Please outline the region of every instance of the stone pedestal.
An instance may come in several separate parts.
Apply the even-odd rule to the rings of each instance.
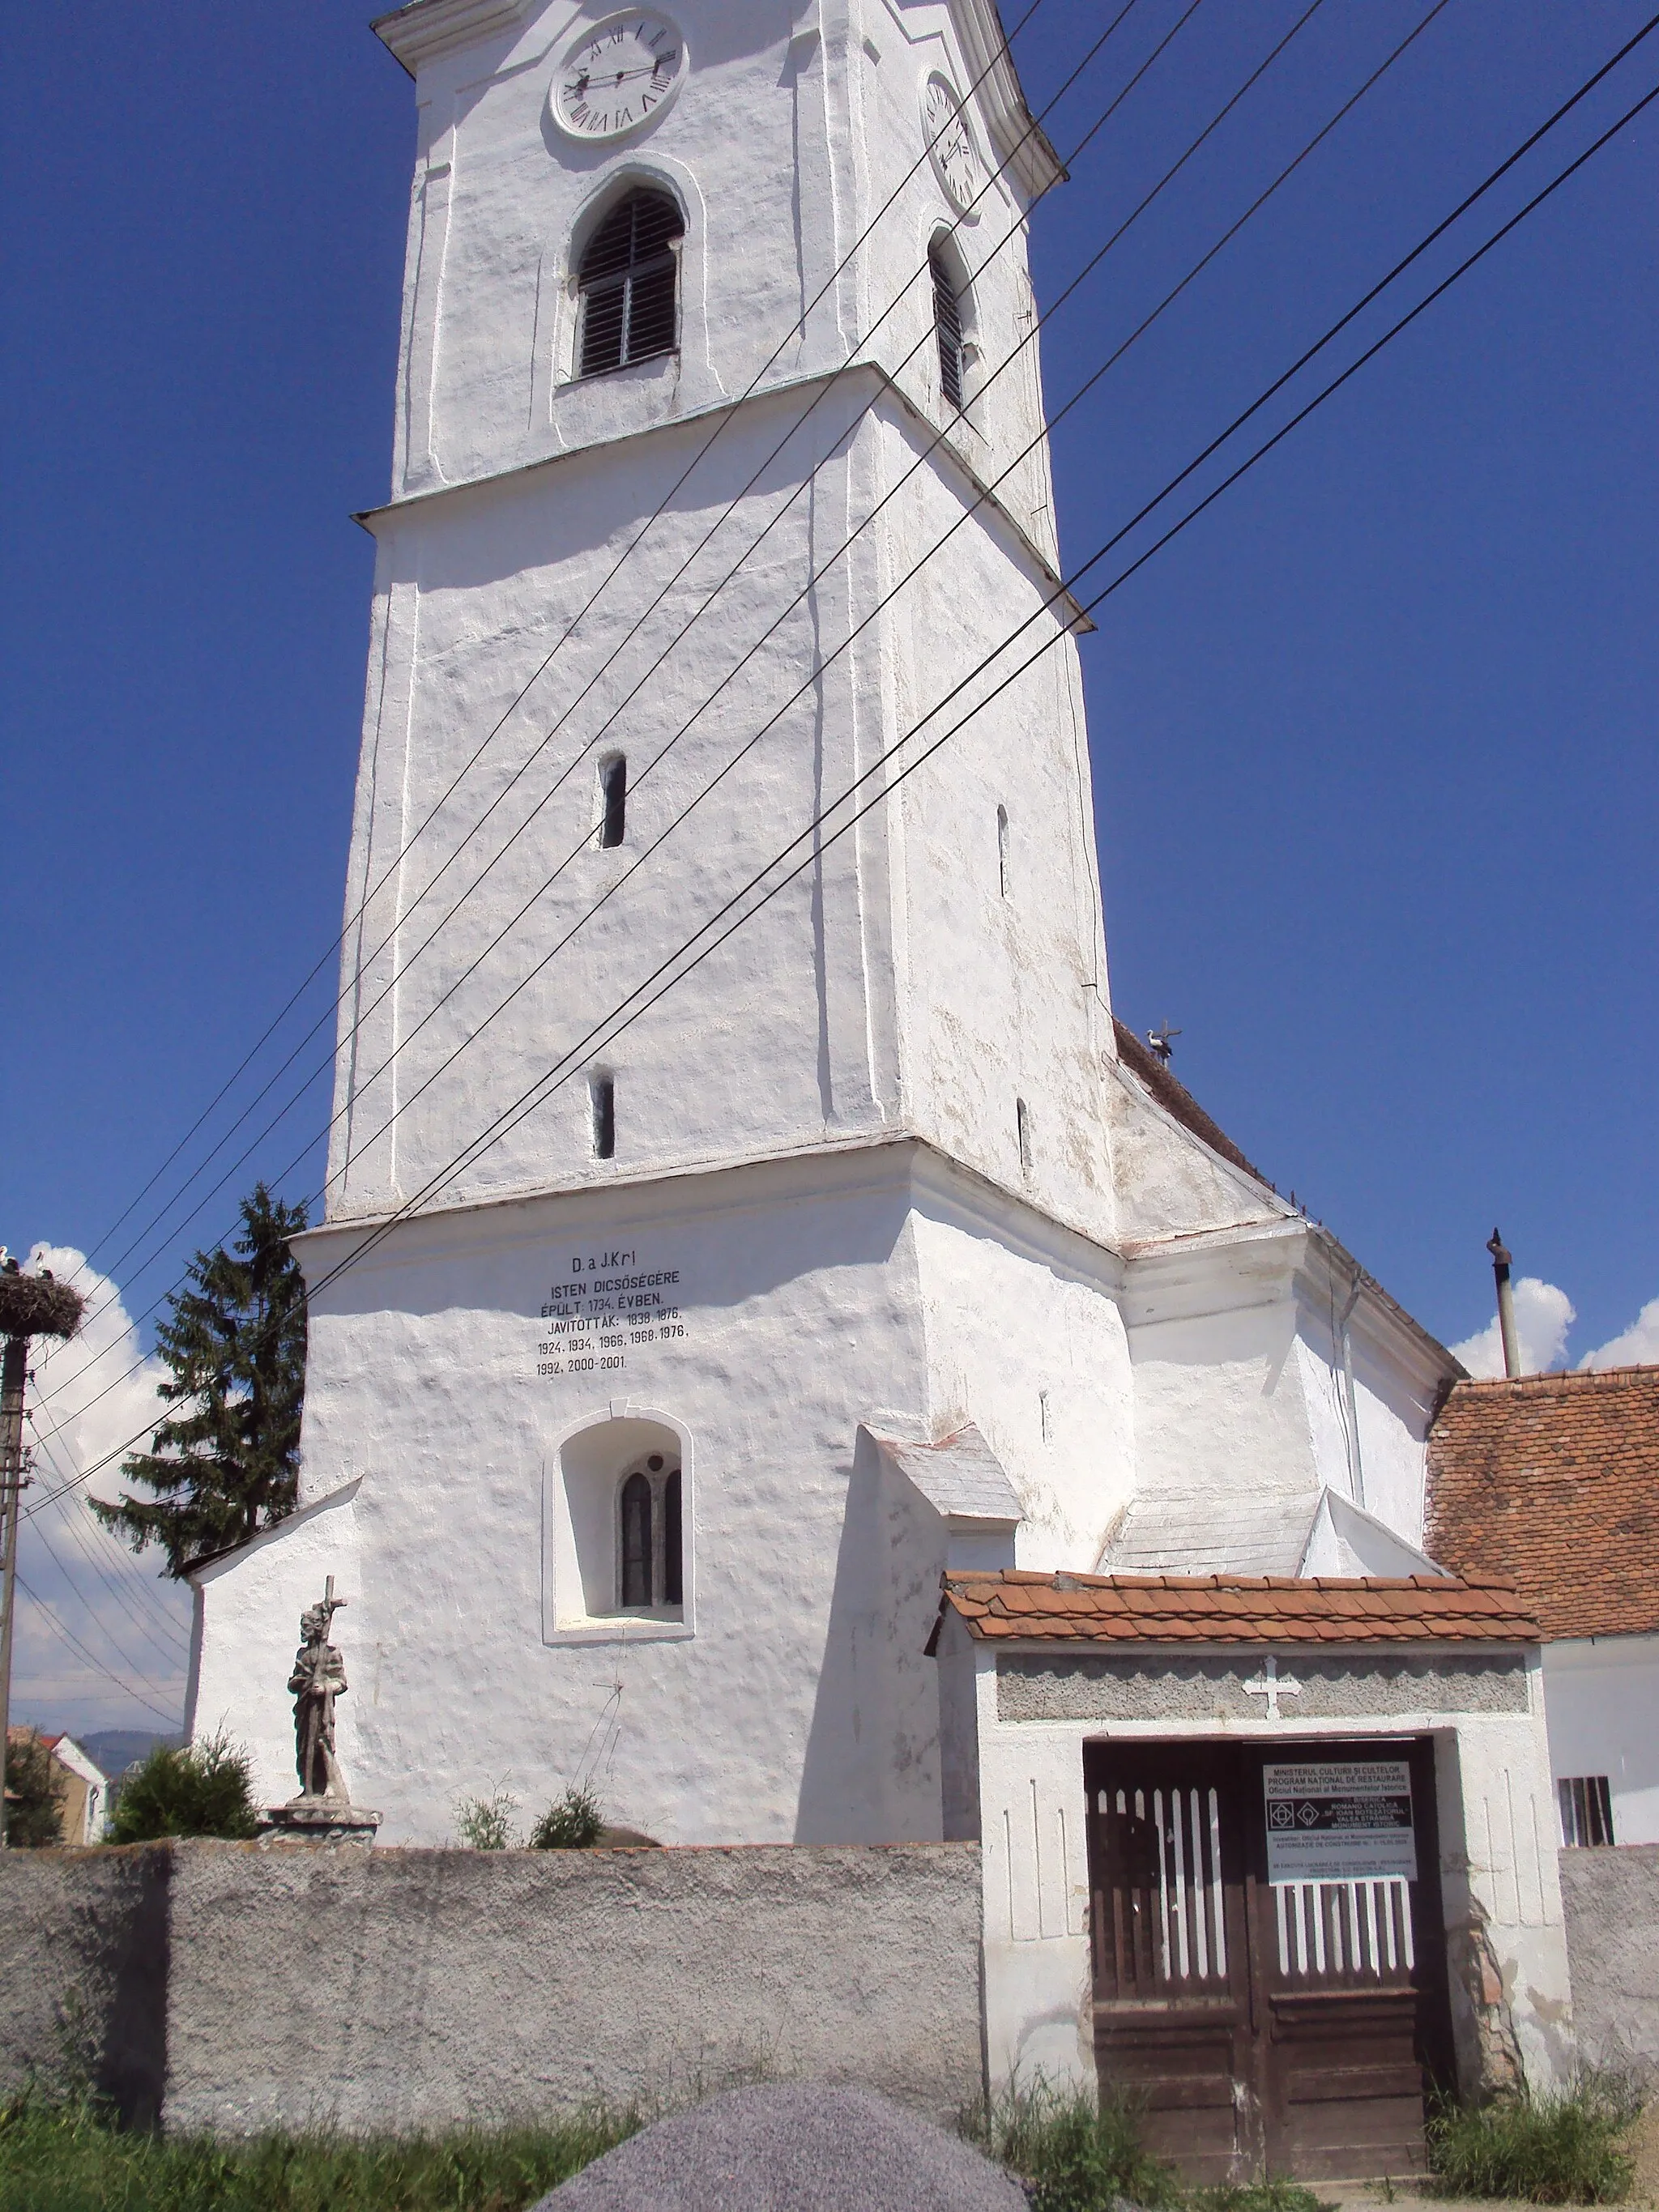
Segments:
[[[258,1840],[262,1848],[297,1846],[372,1847],[381,1818],[380,1813],[340,1800],[303,1796],[263,1811]]]

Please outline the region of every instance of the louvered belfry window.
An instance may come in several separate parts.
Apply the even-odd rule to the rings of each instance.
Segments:
[[[930,247],[928,257],[933,284],[934,319],[938,343],[942,392],[948,405],[960,411],[963,403],[963,339],[960,298],[939,246]]]
[[[601,222],[581,256],[578,276],[581,302],[580,374],[592,375],[674,350],[677,341],[677,255],[673,248],[684,232],[684,218],[675,201],[665,192],[639,188],[627,194]]]

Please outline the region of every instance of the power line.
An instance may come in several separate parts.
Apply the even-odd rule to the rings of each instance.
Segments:
[[[629,1001],[641,996],[805,840],[808,838],[979,675],[993,665],[1003,653],[1042,615],[1051,611],[1056,601],[1069,592],[1071,586],[1097,566],[1103,559],[1553,127],[1659,21],[1657,15],[1171,480],[1101,547],[1037,611],[939,701],[923,720],[896,741],[829,808],[823,809],[740,892],[702,923],[663,964],[654,970],[562,1058],[568,1060],[584,1051],[616,1021],[612,1036],[647,1009],[645,1006],[627,1015]],[[1659,95],[1659,86],[1649,92],[1449,274],[1085,605],[1085,612],[1097,607],[1474,265]],[[548,1072],[410,1200],[374,1229],[313,1286],[313,1294],[323,1289],[380,1243],[400,1222],[531,1111],[568,1076]],[[837,840],[1066,633],[1064,628],[973,708],[969,716],[939,738],[823,842]],[[665,983],[647,1005],[653,1004],[769,901],[822,849],[821,846]],[[148,1433],[144,1430],[74,1480],[85,1481]],[[30,1516],[49,1500],[28,1510]]]
[[[347,933],[442,809],[627,562],[776,363],[798,331],[805,336],[807,323],[931,155],[931,144],[919,155],[739,395],[724,409],[711,432],[527,681],[519,690],[361,902],[200,1115],[131,1201],[89,1248],[87,1257],[100,1249],[184,1150],[324,969],[344,945]],[[1044,2],[1032,0],[963,97],[971,99],[1008,53],[1013,41]],[[1137,3],[1127,0],[1085,58],[1085,66]],[[1000,175],[1037,131],[1035,118],[993,175]],[[1054,100],[1076,80],[1074,71]]]
[[[18,1584],[56,1633],[76,1650],[85,1662],[172,1728],[176,1725],[182,1716],[178,1711],[165,1711],[143,1695],[88,1650],[58,1618],[53,1607],[36,1594],[20,1573],[15,1578]],[[161,1697],[166,1692],[140,1674],[139,1679]]]
[[[744,562],[782,518],[802,492],[815,479],[819,465],[815,465],[801,484],[792,492],[789,500],[783,503],[748,549],[693,612],[684,626],[635,684],[633,689],[604,721],[599,729],[586,742],[568,767],[538,801],[520,825],[513,833],[512,836],[489,860],[453,906],[441,917],[406,962],[400,963],[398,975],[392,982],[387,983],[367,1007],[358,1012],[344,1036],[348,1040],[354,1037],[392,989],[405,979],[415,961],[430,947],[445,924],[453,917],[467,899],[562,787],[577,764],[592,749],[649,680],[650,677],[659,670],[675,647],[684,638],[694,623],[712,605],[719,594],[741,570]],[[1296,21],[1293,22],[1289,30],[1286,30],[1267,55],[1246,79],[1243,83],[1212,118],[1199,133],[1176,161],[1140,200],[1128,216],[1043,314],[1036,319],[1030,330],[990,374],[976,398],[982,398],[985,391],[988,391],[996,380],[1006,370],[1023,355],[1024,348],[1033,343],[1041,329],[1045,328],[1050,318],[1066,305],[1075,291],[1093,270],[1100,262],[1180,172],[1322,3],[1322,0],[1311,0],[1311,3]],[[635,781],[636,789],[641,783],[644,783],[672,748],[682,738],[781,626],[789,615],[805,601],[810,592],[841,557],[841,559],[937,449],[947,434],[945,431],[937,432],[925,449],[910,465],[904,474],[884,495],[870,514],[866,514],[849,537],[807,580],[794,597],[783,608],[758,639],[753,641],[730,671],[716,686],[714,692],[705,696],[686,723],[669,739],[647,767]],[[566,858],[555,867],[551,873],[541,881],[529,900],[524,906],[520,907],[495,934],[466,969],[448,987],[414,1026],[400,1038],[394,1050],[357,1089],[362,1090],[385,1073],[397,1056],[413,1039],[491,952],[512,931],[523,918],[529,909],[586,848],[589,840],[586,832],[570,853],[566,855]],[[212,1197],[234,1177],[253,1153],[307,1093],[312,1085],[330,1064],[327,1060],[319,1064],[319,1066],[312,1070],[311,1073],[302,1080],[301,1084],[296,1088],[276,1114],[264,1127],[232,1164],[208,1191],[191,1212],[184,1219],[187,1223],[189,1220],[193,1219]],[[469,836],[447,860],[442,868],[438,872],[438,874],[430,879],[408,908],[402,910],[395,928],[359,963],[360,970],[372,963],[397,934],[405,927],[415,908],[470,842],[471,835],[475,834],[482,822],[528,769],[562,724],[556,724],[544,739],[541,745],[538,747],[537,750],[532,754],[494,800],[479,823],[475,825]],[[1109,104],[1108,108],[1100,115],[1076,146],[1067,159],[1075,159],[1162,52],[1182,27],[1200,4],[1200,0],[1194,0],[1125,88]],[[819,663],[814,672],[763,728],[769,728],[784,711],[807,691],[822,671],[834,661],[851,643],[851,638],[842,641],[842,644],[838,646],[835,653],[828,656],[824,661]],[[1046,440],[1046,426],[1006,466],[989,489],[992,493]],[[998,252],[999,253],[1023,228],[1023,222],[1018,221],[987,254],[979,268],[974,274],[981,275]],[[736,507],[743,495],[740,492],[726,509],[725,514],[704,537],[677,574],[682,574],[691,559],[700,551]],[[1389,62],[1383,64],[1385,69],[1445,3],[1446,0],[1437,0],[1437,4],[1417,27],[1417,31],[1413,31],[1395,51],[1395,53],[1389,57]],[[799,428],[799,421],[773,450],[750,479],[751,485],[763,471],[769,463],[787,444],[796,428]],[[901,370],[915,354],[923,349],[932,339],[931,327],[923,331],[899,365]],[[879,605],[884,606],[920,571],[922,562],[917,562],[891,590]],[[587,695],[587,692],[592,689],[599,675],[604,672],[603,668],[591,677],[566,710],[567,714],[580,704],[583,698]],[[597,902],[581,921],[591,919],[593,913],[606,902],[612,891],[620,888],[620,882],[627,880],[635,871],[632,868]],[[290,1065],[308,1039],[323,1026],[328,1017],[322,1017],[305,1037],[301,1040],[300,1045],[295,1048],[294,1052],[290,1054],[289,1060],[283,1063],[283,1068]],[[309,1148],[314,1139],[308,1138],[301,1151],[279,1171],[278,1180],[290,1171]],[[325,1136],[349,1110],[343,1105],[324,1125]],[[975,497],[969,513],[977,512],[978,508],[984,503],[984,499],[990,494],[982,491]],[[873,619],[873,614],[862,622],[853,634],[855,637]],[[880,391],[859,412],[860,418],[868,410],[869,406],[880,396]],[[493,1019],[516,993],[497,1007],[487,1019]],[[330,1060],[335,1059],[340,1048],[340,1043],[345,1040],[338,1040],[329,1056]],[[265,1086],[268,1091],[283,1071],[281,1068]],[[161,1303],[160,1297],[145,1310],[145,1314],[155,1310],[155,1306]],[[939,549],[936,545],[924,559],[930,558]],[[1340,118],[1333,118],[1333,122],[1326,126],[1326,133]],[[853,367],[870,367],[872,364],[857,362]],[[660,592],[657,600],[653,602],[653,606],[659,603],[663,595]],[[1346,112],[1347,107],[1352,105],[1352,101],[1345,104],[1345,107],[1340,112]],[[568,936],[561,941],[561,945],[569,941]],[[818,399],[824,396],[823,391],[819,392]],[[385,1126],[374,1134],[383,1133]],[[179,1224],[173,1233],[185,1224]],[[1214,252],[1219,250],[1219,245],[1212,250],[1212,258]],[[1311,151],[1311,144],[1303,151]],[[721,779],[718,775],[714,780],[717,784]],[[837,377],[845,371],[836,371]],[[671,831],[673,827],[678,826],[678,823],[671,824]],[[806,411],[808,415],[812,411],[811,407]],[[816,400],[812,404],[815,407],[819,402]],[[612,665],[608,660],[604,666]],[[264,1095],[264,1090],[258,1094],[261,1097]],[[629,632],[629,637],[635,634],[633,631]],[[1148,319],[1148,325],[1155,317]],[[721,770],[721,776],[728,771]],[[1380,75],[1382,70],[1379,70],[1376,74]],[[664,840],[659,839],[657,842],[659,844]],[[1264,200],[1268,194],[1261,196]],[[914,284],[915,278],[909,280]],[[1368,88],[1368,87],[1362,87],[1361,90]],[[1282,177],[1277,181],[1283,182]],[[1135,336],[1140,335],[1140,332],[1137,331]],[[1375,76],[1370,82],[1375,82]],[[678,819],[684,819],[684,814]],[[578,927],[581,926],[580,922],[578,923]]]
[[[406,926],[416,908],[417,908],[437,886],[449,868],[459,858],[483,827],[557,735],[562,728],[803,426],[845,377],[869,365],[861,356],[838,365],[823,381],[810,404],[785,432],[783,436],[758,465],[610,653],[602,664],[588,678],[574,697],[562,711],[560,716],[487,805],[486,808],[434,874],[415,896],[409,907],[403,910],[394,930],[366,957],[360,957],[357,963],[359,973],[379,956],[391,940],[391,937]],[[632,540],[601,582],[556,642],[551,651],[517,694],[431,810],[430,809],[416,830],[381,872],[378,881],[371,887],[343,927],[332,950],[337,950],[343,943],[346,933],[356,923],[361,923],[374,897],[379,896],[412,847],[436,817],[436,815],[489,746],[493,742],[514,712],[548,669],[559,650],[561,650],[564,643],[567,642],[581,619],[585,617],[610,583],[612,581],[626,558],[633,552],[651,525],[660,515],[697,465],[699,460],[710,448],[731,418],[730,415],[724,415],[718,428],[667,493],[653,516]],[[336,1008],[331,1006],[318,1018],[299,1040],[266,1082],[242,1109],[229,1127],[187,1177],[179,1188],[150,1219],[128,1246],[109,1263],[109,1269],[106,1272],[114,1273],[143,1241],[160,1223],[173,1206],[188,1191],[191,1184],[203,1174],[209,1164],[246,1120],[261,1099],[264,1097],[292,1065],[308,1042],[335,1018]],[[1193,0],[1133,76],[1069,156],[1074,160],[1152,65],[1202,3],[1202,0]],[[1038,129],[1042,117],[1050,112],[1104,46],[1106,43],[1135,3],[1135,0],[1127,0],[1038,115],[1022,134],[1014,149],[1016,154],[1032,135]],[[209,1190],[207,1198],[212,1198],[246,1162],[253,1149],[258,1146],[306,1092],[325,1068],[327,1063],[313,1070],[270,1122],[268,1123],[227,1171]],[[878,318],[871,328],[864,334],[865,343],[883,326],[889,316],[908,298],[921,279],[927,276],[928,265],[925,260],[908,278]],[[997,179],[1012,164],[1012,153],[999,167],[986,176],[968,210],[954,216],[948,226],[951,232],[958,229],[979,201],[988,194]],[[806,488],[815,480],[821,464],[816,464],[760,534],[760,537],[749,547],[748,553],[752,554]],[[541,806],[544,805],[562,787],[604,732],[603,730],[586,740],[538,803],[538,813]],[[508,841],[508,845],[499,849],[478,876],[436,927],[443,927],[443,920],[450,919],[526,825],[520,825],[520,830],[514,833],[514,838]],[[928,157],[925,152],[867,227],[859,243],[870,235],[875,223],[890,208],[904,185]],[[789,337],[782,340],[739,400],[732,403],[734,410],[754,393],[767,369],[775,362],[785,346],[790,342]],[[696,622],[725,584],[729,582],[731,574],[737,573],[735,567],[692,616],[686,629]],[[827,293],[830,283],[834,282],[834,276],[826,282],[826,284],[802,315],[800,324],[792,326],[791,336],[795,328],[804,328],[806,317]],[[177,1235],[202,1209],[206,1201],[204,1198],[169,1234]],[[999,243],[1006,245],[1009,237],[1016,236],[1024,227],[1024,217],[1018,218],[1004,240]],[[926,342],[926,334],[906,356],[907,362]],[[1018,31],[1035,11],[1035,5],[1041,4],[1041,0],[1034,0],[1034,7],[1022,19]],[[301,988],[302,992],[319,971],[316,966]],[[367,1014],[360,1014],[352,1026],[351,1035],[361,1024]],[[295,1001],[290,1000],[277,1018],[279,1022]],[[665,653],[647,674],[653,673],[666,656]],[[851,259],[851,251],[840,265],[844,270]],[[164,1172],[172,1158],[177,1157],[177,1149],[158,1174]],[[873,399],[859,411],[860,417],[868,406],[874,404]],[[239,1069],[230,1080],[234,1082],[242,1071]],[[194,1127],[183,1141],[194,1133]],[[156,1178],[144,1187],[147,1191]],[[1316,8],[1322,0],[1312,0]],[[687,630],[684,629],[678,635],[683,638]],[[638,685],[629,697],[636,696]],[[378,999],[374,1003],[376,1007],[381,1001]],[[426,941],[427,945],[433,941],[429,936]],[[630,702],[624,699],[622,707]],[[986,264],[981,266],[988,265],[989,256],[988,256]],[[975,82],[975,88],[983,76]],[[366,1011],[372,1013],[374,1006]],[[246,1060],[241,1064],[246,1068]],[[737,564],[739,568],[743,560]],[[267,1029],[267,1037],[271,1032]],[[125,1212],[119,1218],[125,1219]],[[218,1096],[222,1098],[223,1091]],[[130,1212],[131,1206],[125,1211]]]
[[[150,1585],[139,1576],[132,1554],[117,1543],[96,1521],[85,1521],[61,1489],[52,1495],[78,1553],[131,1622],[133,1628],[154,1647],[157,1656],[173,1663],[188,1658],[187,1643],[172,1621],[158,1610],[148,1619],[133,1601],[131,1592],[141,1589],[148,1593]],[[107,1561],[101,1559],[90,1540],[90,1529],[97,1529],[113,1550],[113,1558]],[[51,1471],[61,1485],[65,1471],[54,1462]],[[116,1571],[117,1560],[125,1571],[120,1576]],[[60,1559],[58,1563],[68,1574],[67,1564]]]
[[[1461,263],[1450,273],[1310,400],[1227,476],[1083,606],[1084,612],[1091,613],[1271,452],[1295,428],[1340,389],[1478,263],[1659,95],[1656,85]],[[974,676],[988,670],[1018,637],[1097,565],[1118,542],[1167,495],[1166,489],[1089,557],[1043,605],[985,659],[919,723],[875,760],[828,808],[823,809],[750,882],[708,919],[608,1015],[562,1056],[567,1061],[585,1052],[636,997],[660,978],[713,927],[752,891],[787,854],[810,838],[863,786],[884,768],[896,752],[932,720],[950,699],[959,695]],[[821,852],[823,845],[844,836],[862,816],[887,798],[896,785],[915,771],[1057,643],[1071,629],[1068,623],[1061,627],[957,723],[939,736],[825,839],[814,845],[808,856],[765,893],[757,903],[738,916],[714,942],[703,947],[685,967],[668,977],[649,1004],[665,994],[775,896]],[[526,1091],[442,1170],[380,1224],[377,1224],[354,1251],[323,1274],[315,1288],[319,1291],[378,1245],[397,1226],[446,1183],[507,1132],[507,1128],[536,1108],[557,1084],[568,1079],[569,1069],[562,1077],[549,1073]],[[613,1036],[646,1010],[638,1008],[610,1033]],[[1190,467],[1175,482],[1183,480]]]

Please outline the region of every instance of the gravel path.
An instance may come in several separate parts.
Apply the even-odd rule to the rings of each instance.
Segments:
[[[778,2084],[732,2091],[653,2124],[540,2199],[534,2212],[1028,2212],[1024,2189],[961,2140],[868,2091],[812,2084]]]

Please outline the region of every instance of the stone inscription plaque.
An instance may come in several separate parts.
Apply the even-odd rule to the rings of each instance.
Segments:
[[[680,1304],[681,1270],[661,1265],[635,1248],[605,1248],[570,1253],[540,1307],[535,1373],[541,1378],[622,1373],[660,1345],[682,1343],[687,1334]]]

